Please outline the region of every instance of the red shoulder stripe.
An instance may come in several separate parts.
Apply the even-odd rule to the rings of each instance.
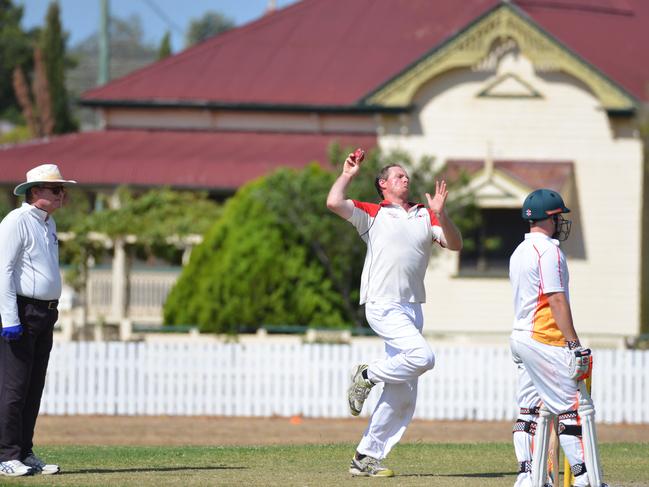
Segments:
[[[358,208],[363,211],[367,213],[369,216],[374,217],[376,216],[380,208],[380,205],[373,203],[362,202],[355,200],[351,200],[357,209]]]
[[[430,209],[427,209],[428,212],[430,217],[432,227],[433,226],[441,226],[437,217],[434,212]]]

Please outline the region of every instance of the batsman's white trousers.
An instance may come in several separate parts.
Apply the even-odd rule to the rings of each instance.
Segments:
[[[568,411],[578,410],[579,398],[578,383],[569,376],[570,351],[566,348],[543,344],[531,338],[529,331],[515,331],[511,334],[510,345],[513,359],[518,368],[518,391],[517,400],[519,408],[531,409],[540,406],[542,401],[549,411],[555,415]],[[584,463],[583,445],[580,438],[568,435],[560,435],[561,446],[571,466]],[[514,437],[514,444],[518,461],[531,460],[531,439],[525,432],[515,432]],[[587,475],[582,475],[574,485],[587,485]],[[539,415],[518,415],[523,420],[535,420]],[[566,424],[578,424],[576,419],[561,420]]]
[[[358,453],[381,459],[385,458],[395,444],[399,441],[412,418],[416,404],[418,376],[434,367],[435,359],[433,352],[422,334],[423,318],[421,303],[378,302],[366,302],[366,315],[369,325],[385,342],[386,357],[369,365],[368,378],[376,383],[384,382],[383,391],[357,449]]]

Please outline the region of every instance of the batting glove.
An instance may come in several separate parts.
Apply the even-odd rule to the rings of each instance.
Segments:
[[[22,324],[19,324],[11,326],[3,326],[0,335],[3,338],[8,342],[15,341],[21,337],[23,332],[23,328]]]
[[[572,378],[578,381],[584,380],[591,376],[592,369],[592,353],[590,349],[581,347],[579,347],[569,351],[570,360],[569,367],[569,373]]]

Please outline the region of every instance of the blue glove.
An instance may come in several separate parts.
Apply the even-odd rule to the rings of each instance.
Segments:
[[[23,332],[23,328],[22,324],[19,324],[11,326],[3,326],[0,335],[7,341],[13,341],[18,340],[21,336]]]

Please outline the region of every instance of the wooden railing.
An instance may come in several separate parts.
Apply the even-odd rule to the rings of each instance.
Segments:
[[[162,307],[169,292],[175,283],[180,273],[180,268],[167,270],[135,270],[130,273],[129,284],[129,296],[126,311],[126,317],[134,322],[156,325],[162,323]],[[112,315],[113,309],[112,302],[113,278],[111,269],[93,269],[90,273],[90,278],[88,284],[88,321],[92,323],[99,321],[114,321]]]

